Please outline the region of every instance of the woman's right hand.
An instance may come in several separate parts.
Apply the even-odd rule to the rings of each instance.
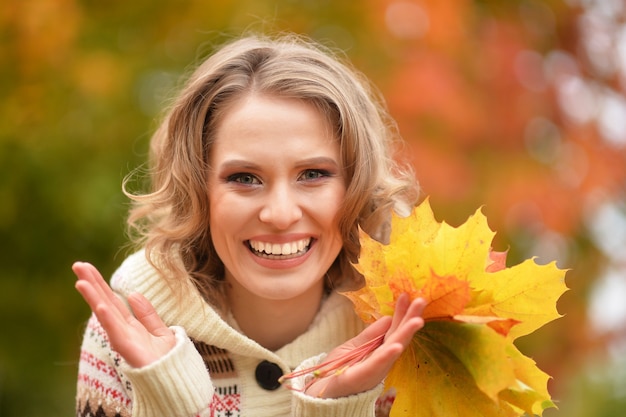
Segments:
[[[357,394],[374,388],[383,381],[395,362],[409,345],[415,333],[421,329],[424,325],[422,314],[427,302],[420,298],[411,301],[406,293],[398,298],[393,317],[385,316],[375,322],[358,335],[331,351],[325,359],[330,362],[345,355],[378,338],[384,336],[382,343],[367,357],[355,364],[324,376],[312,382],[305,392],[313,397],[336,398]]]
[[[325,360],[330,362],[358,349],[369,342],[384,336],[382,343],[367,357],[355,364],[314,380],[305,392],[313,397],[332,398],[345,397],[372,389],[382,382],[395,362],[409,345],[415,333],[425,325],[422,315],[426,306],[426,301],[420,297],[412,301],[407,294],[402,294],[398,299],[393,317],[385,316],[376,321],[355,337],[349,340],[329,353]]]
[[[113,349],[119,353],[131,367],[138,368],[151,364],[165,355],[176,345],[174,332],[165,325],[150,302],[140,294],[136,293],[130,294],[127,299],[132,311],[128,309],[126,305],[112,290],[95,267],[89,263],[75,262],[71,268],[78,278],[75,287],[89,305],[106,332]]]

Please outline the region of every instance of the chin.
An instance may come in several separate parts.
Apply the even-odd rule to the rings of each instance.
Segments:
[[[267,287],[254,291],[255,295],[269,300],[278,301],[289,301],[302,299],[304,297],[314,297],[323,292],[323,281],[320,281],[322,285],[315,283],[310,286],[293,286],[287,285],[283,282],[274,283]]]

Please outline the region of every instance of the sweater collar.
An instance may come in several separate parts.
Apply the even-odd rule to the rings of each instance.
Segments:
[[[273,361],[283,360],[292,368],[305,359],[328,351],[354,336],[363,329],[363,325],[354,312],[351,302],[345,297],[335,292],[331,293],[323,303],[315,319],[307,331],[291,342],[275,352],[271,352],[238,331],[228,322],[235,323],[221,316],[202,296],[190,280],[182,284],[180,296],[176,297],[171,287],[147,261],[144,250],[129,256],[114,275],[111,284],[114,290],[126,297],[133,292],[140,292],[151,302],[162,319],[168,326],[177,325],[183,327],[191,338],[226,350],[235,354]],[[184,305],[179,304],[179,300],[183,300]]]

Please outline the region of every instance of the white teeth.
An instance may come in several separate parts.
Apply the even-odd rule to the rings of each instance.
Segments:
[[[305,250],[310,245],[311,239],[308,238],[288,243],[281,244],[250,240],[249,243],[251,248],[258,252],[270,255],[292,255]]]
[[[291,246],[291,244],[287,243],[286,243],[282,245],[282,254],[284,255],[288,255],[292,253]]]

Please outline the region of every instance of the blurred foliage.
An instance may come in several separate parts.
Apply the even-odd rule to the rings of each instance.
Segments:
[[[524,340],[521,347],[555,378],[550,387],[562,411],[549,411],[546,415],[609,417],[623,415],[626,405],[624,379],[613,378],[605,353],[626,335],[625,325],[600,336],[593,330],[587,313],[590,293],[610,258],[591,231],[588,213],[598,201],[617,201],[623,211],[626,171],[626,134],[614,120],[625,122],[619,106],[626,82],[626,69],[613,68],[594,50],[611,40],[611,31],[586,14],[596,6],[615,25],[624,24],[626,13],[619,1],[499,0],[335,0],[226,0],[219,2],[175,0],[94,1],[90,0],[5,0],[0,6],[0,242],[0,316],[3,322],[0,343],[0,416],[71,415],[80,342],[88,309],[74,290],[70,264],[75,260],[89,260],[109,276],[125,256],[124,220],[127,206],[119,187],[124,176],[145,161],[148,140],[161,108],[190,66],[211,51],[214,45],[245,30],[300,32],[340,48],[381,89],[407,143],[406,151],[439,218],[456,225],[483,204],[498,242],[517,261],[535,255],[541,261],[557,259],[561,267],[572,269],[567,278],[571,290],[558,305],[566,316]],[[591,112],[581,93],[602,91],[607,115]],[[626,41],[612,44],[619,53]],[[598,33],[605,36],[589,48]]]

